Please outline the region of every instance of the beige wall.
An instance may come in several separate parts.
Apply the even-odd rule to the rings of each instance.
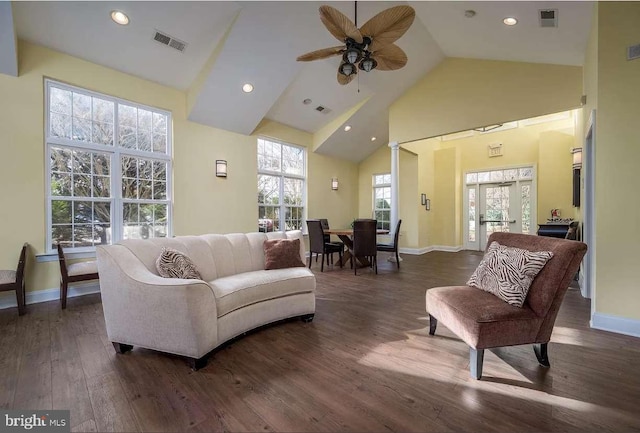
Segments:
[[[593,81],[597,81],[597,99],[595,169],[596,248],[595,300],[598,313],[640,320],[640,295],[637,273],[640,239],[640,202],[636,198],[635,192],[639,185],[638,166],[640,159],[640,137],[638,126],[640,115],[640,60],[626,61],[626,47],[640,42],[640,2],[603,2],[598,5],[597,70],[593,71],[593,65],[589,63],[585,83],[588,91],[593,91]]]
[[[18,78],[0,74],[0,132],[2,157],[0,161],[0,197],[3,204],[0,208],[0,269],[15,267],[20,247],[26,241],[32,246],[28,264],[27,290],[41,290],[57,287],[59,274],[57,262],[36,263],[33,254],[45,252],[45,205],[44,88],[43,79],[47,77],[81,87],[171,111],[173,115],[174,150],[174,231],[176,235],[205,233],[246,232],[257,230],[256,136],[246,136],[193,123],[186,119],[187,97],[186,93],[44,48],[20,41],[20,74]],[[357,164],[310,153],[308,157],[308,210],[310,216],[323,216],[339,223],[346,223],[357,211]],[[276,138],[295,144],[310,147],[313,141],[309,134],[272,122],[263,122],[254,133]],[[227,179],[215,178],[215,159],[228,160],[229,174]],[[340,190],[335,192],[330,189],[330,177],[340,178]]]
[[[456,58],[447,58],[395,102],[390,108],[390,141],[403,142],[442,135],[488,125],[562,111],[579,107],[582,90],[582,71],[580,67]]]
[[[408,210],[413,203],[419,203],[419,199],[404,193],[404,184],[417,185],[417,190],[411,194],[425,193],[431,200],[431,211],[427,212],[419,205],[417,209],[416,221],[417,244],[412,248],[444,247],[460,247],[464,245],[462,219],[464,202],[463,197],[463,177],[465,172],[514,166],[531,165],[537,167],[537,222],[545,221],[550,215],[550,208],[561,208],[564,217],[572,217],[574,213],[572,202],[572,163],[570,150],[575,144],[574,119],[578,112],[567,118],[485,134],[476,133],[470,137],[444,141],[437,138],[407,143],[401,146],[417,155],[418,175],[401,183],[401,206]],[[370,187],[372,170],[390,166],[389,151],[381,149],[360,165],[361,205],[371,207],[370,203],[361,201],[366,189]],[[489,159],[487,145],[495,143],[503,143],[503,156]],[[401,168],[401,175],[407,176]],[[403,203],[406,197],[410,203]],[[406,210],[402,217],[407,218]]]

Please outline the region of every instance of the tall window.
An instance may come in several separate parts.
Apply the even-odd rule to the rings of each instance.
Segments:
[[[258,139],[257,151],[258,165],[258,230],[264,232],[273,231],[302,230],[304,217],[305,201],[306,163],[306,153],[304,148],[265,139]]]
[[[45,135],[47,155],[48,218],[47,249],[53,251],[57,242],[67,248],[84,249],[128,238],[166,237],[171,231],[171,199],[170,195],[171,161],[171,113],[55,82],[46,79],[46,114]]]
[[[390,230],[391,208],[391,174],[379,174],[377,175],[373,175],[373,211],[374,217],[377,221],[377,228],[379,229]]]

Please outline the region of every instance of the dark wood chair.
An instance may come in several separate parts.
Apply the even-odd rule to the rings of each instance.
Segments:
[[[363,262],[370,261],[371,266],[377,275],[377,221],[372,219],[358,219],[354,221],[353,240],[353,252],[351,260],[351,265],[354,269],[355,276],[357,273],[357,262],[354,267],[353,260],[353,256],[364,259]]]
[[[62,310],[66,308],[68,288],[69,283],[99,279],[97,265],[97,261],[86,261],[74,263],[67,265],[62,246],[58,242],[57,247],[61,275],[60,286],[60,297]]]
[[[390,252],[395,253],[397,268],[398,266],[398,270],[400,266],[400,261],[398,251],[398,242],[400,230],[400,227],[403,220],[399,219],[395,229],[394,235],[394,239],[392,244],[377,244],[377,251]]]
[[[0,292],[15,290],[19,316],[24,315],[26,311],[25,304],[25,282],[24,277],[26,261],[26,254],[29,243],[25,243],[22,248],[19,259],[16,271],[10,270],[0,270]]]
[[[342,267],[342,255],[344,248],[344,244],[338,243],[325,242],[325,236],[321,221],[317,219],[314,220],[307,220],[307,223],[309,235],[310,255],[309,260],[309,268],[311,268],[312,256],[314,253],[321,254],[321,272],[323,272],[324,263],[326,254],[338,253],[341,267]],[[329,264],[328,257],[327,259],[327,264]]]

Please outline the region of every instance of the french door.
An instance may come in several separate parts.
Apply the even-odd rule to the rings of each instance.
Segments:
[[[476,177],[467,177],[465,200],[465,248],[475,250],[484,250],[490,235],[495,232],[531,233],[535,232],[535,200],[533,176],[533,169],[529,166],[526,171],[518,169],[497,170],[475,173]],[[501,179],[500,181],[491,181]]]

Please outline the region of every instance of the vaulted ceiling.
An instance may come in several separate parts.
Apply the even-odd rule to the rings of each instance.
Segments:
[[[575,65],[582,65],[591,21],[592,2],[461,2],[407,2],[361,1],[357,3],[358,27],[382,10],[398,4],[410,4],[416,11],[416,20],[404,36],[396,42],[408,55],[408,65],[400,70],[362,73],[348,85],[339,85],[335,74],[341,60],[337,57],[306,63],[296,62],[298,54],[341,44],[322,26],[318,12],[319,5],[328,4],[354,19],[354,2],[268,1],[246,2],[14,2],[11,9],[6,2],[0,2],[0,73],[12,74],[17,65],[14,33],[20,38],[134,75],[188,92],[190,97],[189,118],[196,122],[244,134],[251,134],[261,121],[267,118],[314,134],[314,151],[358,162],[388,142],[388,106],[447,56]],[[182,53],[152,40],[157,30],[187,44]],[[540,9],[557,9],[558,28],[541,28],[539,20]],[[111,10],[121,10],[130,17],[128,26],[119,26],[109,19]],[[507,27],[501,22],[508,15],[519,19],[517,26]],[[243,83],[252,83],[254,91],[246,94],[241,90]],[[465,16],[467,9],[476,12],[472,18]],[[343,131],[346,124],[353,126],[349,132]],[[319,105],[326,108],[322,112],[315,110]]]

